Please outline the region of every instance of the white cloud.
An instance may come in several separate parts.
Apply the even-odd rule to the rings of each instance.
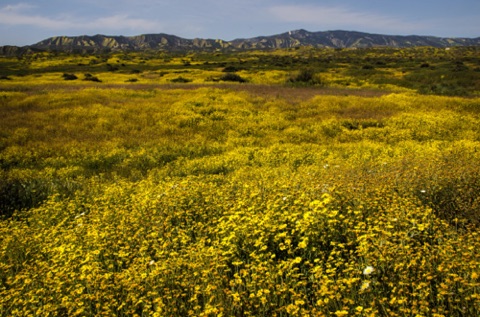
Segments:
[[[414,23],[396,18],[392,16],[378,14],[352,10],[346,7],[336,6],[332,7],[309,5],[282,5],[269,7],[269,12],[274,16],[284,22],[299,23],[308,24],[325,28],[343,28],[347,27],[360,30],[373,29],[389,31],[399,31],[406,32],[415,31],[424,26],[416,22]]]
[[[150,20],[134,18],[127,15],[115,15],[102,17],[91,19],[79,18],[75,18],[71,16],[58,16],[54,18],[46,16],[32,14],[28,11],[36,7],[26,4],[21,4],[17,5],[10,5],[0,8],[0,24],[12,26],[27,26],[39,28],[58,30],[70,30],[74,29],[93,30],[127,30],[129,29],[143,31],[152,31],[157,30],[162,26],[158,22]]]

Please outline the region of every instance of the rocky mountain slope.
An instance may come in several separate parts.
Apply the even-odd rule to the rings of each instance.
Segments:
[[[104,35],[68,37],[64,36],[53,37],[32,45],[20,48],[9,46],[0,47],[0,54],[7,55],[13,55],[30,51],[55,50],[69,52],[94,52],[117,51],[160,50],[174,51],[197,50],[211,51],[216,50],[239,50],[289,48],[303,46],[338,48],[362,48],[383,46],[392,47],[404,47],[425,46],[440,47],[463,46],[480,46],[480,38],[446,38],[427,36],[407,36],[385,35],[348,31],[337,31],[311,32],[304,30],[296,30],[276,35],[226,41],[218,39],[187,39],[172,35],[164,34],[148,34],[136,36],[108,36]]]

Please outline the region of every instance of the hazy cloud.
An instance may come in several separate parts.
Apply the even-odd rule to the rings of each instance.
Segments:
[[[10,12],[15,12],[32,9],[36,7],[35,6],[30,4],[22,3],[18,3],[20,4],[11,5],[7,5],[1,9],[0,9],[1,11]]]
[[[71,27],[73,25],[68,21],[56,20],[50,18],[32,14],[28,12],[36,7],[28,4],[21,3],[16,5],[8,5],[0,9],[0,24],[9,25],[25,25],[46,28],[60,29],[65,28]]]
[[[120,29],[118,30],[126,29],[149,30],[157,30],[162,27],[159,22],[142,19],[132,18],[126,15],[114,15],[116,16],[102,17],[98,19],[88,22],[92,24],[92,27],[99,28],[103,28],[113,30]]]

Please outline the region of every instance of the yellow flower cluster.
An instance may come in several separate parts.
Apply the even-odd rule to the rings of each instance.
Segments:
[[[475,316],[480,314],[480,243],[478,215],[480,204],[480,138],[478,100],[398,94],[375,97],[343,96],[322,96],[293,99],[217,88],[136,90],[123,88],[83,89],[52,88],[25,92],[0,92],[0,179],[0,212],[0,316]]]

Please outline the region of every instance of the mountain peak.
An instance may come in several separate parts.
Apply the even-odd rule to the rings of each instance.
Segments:
[[[289,34],[293,35],[297,35],[298,34],[303,35],[311,33],[311,32],[308,31],[304,29],[299,29],[295,30],[289,31]]]

